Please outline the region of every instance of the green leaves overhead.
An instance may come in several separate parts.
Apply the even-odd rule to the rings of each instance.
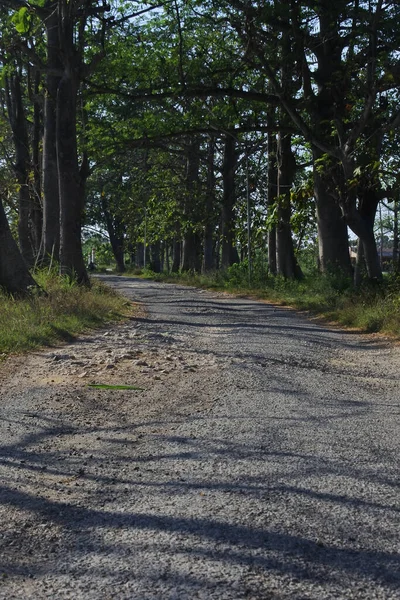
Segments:
[[[14,14],[12,18],[12,22],[15,26],[16,31],[21,34],[25,34],[29,31],[32,19],[32,16],[27,7],[22,7],[19,11]]]

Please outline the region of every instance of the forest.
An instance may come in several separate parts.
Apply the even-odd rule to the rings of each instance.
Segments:
[[[111,248],[118,272],[130,266],[149,267],[155,272],[196,273],[224,270],[239,262],[249,273],[261,263],[267,274],[288,280],[302,279],[305,261],[321,274],[340,272],[358,286],[364,281],[382,282],[384,271],[399,272],[398,216],[400,200],[399,152],[400,102],[400,6],[397,1],[265,0],[172,0],[148,2],[75,0],[0,0],[0,286],[9,293],[23,295],[35,288],[35,268],[58,264],[60,271],[87,285],[90,251]]]

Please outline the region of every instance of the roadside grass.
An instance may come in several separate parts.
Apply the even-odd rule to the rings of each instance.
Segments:
[[[36,280],[47,295],[43,294],[35,294],[31,297],[23,299],[13,298],[0,292],[0,358],[12,353],[19,353],[43,346],[47,346],[64,341],[72,341],[77,334],[102,325],[110,321],[123,319],[133,314],[133,305],[100,282],[93,280],[91,288],[86,288],[78,285],[67,277],[60,276],[54,272],[40,271],[34,274]]]
[[[215,272],[203,275],[193,273],[171,274],[156,274],[148,270],[135,273],[156,280],[176,283],[213,290],[223,291],[242,296],[250,296],[284,306],[292,307],[341,325],[368,333],[377,332],[400,338],[400,279],[392,276],[386,278],[382,284],[366,284],[355,291],[350,280],[340,275],[322,275],[315,271],[306,272],[303,281],[292,281],[270,276],[258,269],[254,269],[251,285],[249,285],[247,267],[245,263],[240,265],[234,265],[224,272]]]

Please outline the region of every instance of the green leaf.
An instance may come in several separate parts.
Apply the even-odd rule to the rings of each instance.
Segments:
[[[13,15],[12,21],[15,26],[17,32],[23,34],[27,33],[29,31],[31,20],[31,16],[29,12],[27,7],[22,7],[18,12]]]
[[[144,388],[136,387],[138,386],[128,385],[118,385],[98,384],[88,384],[88,387],[98,389],[103,389],[110,390],[114,389],[121,390],[129,390],[144,391]]]

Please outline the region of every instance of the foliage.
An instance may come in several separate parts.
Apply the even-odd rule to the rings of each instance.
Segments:
[[[68,27],[59,33],[72,32],[70,65],[63,50],[59,55],[61,72],[72,71],[76,79],[78,159],[88,163],[84,214],[85,224],[107,234],[114,254],[126,254],[145,242],[148,248],[167,248],[170,255],[176,241],[185,246],[187,235],[196,236],[199,254],[208,230],[215,265],[219,263],[228,230],[243,263],[221,278],[231,277],[243,287],[249,275],[245,257],[253,256],[252,284],[264,285],[267,236],[284,224],[293,238],[295,251],[302,262],[304,248],[309,248],[308,259],[317,270],[316,177],[323,179],[324,203],[339,205],[344,222],[363,240],[372,229],[377,200],[385,200],[390,209],[397,209],[400,181],[398,175],[400,73],[397,62],[399,6],[395,3],[366,2],[309,3],[275,2],[254,3],[207,0],[181,0],[156,5],[124,0],[112,0],[111,4],[73,1],[66,4],[47,0],[28,0],[23,6],[16,0],[8,0],[1,9],[1,58],[3,115],[0,119],[1,171],[15,162],[4,94],[7,78],[17,73],[22,80],[29,135],[33,137],[33,112],[43,106],[50,74],[46,44],[46,23],[52,8],[68,7]],[[280,135],[290,136],[294,175],[289,184],[277,181],[284,160],[273,147]],[[224,140],[235,139],[233,200],[228,208],[224,177]],[[8,215],[13,217],[15,235],[19,217],[15,201],[16,189],[8,197]],[[197,144],[199,163],[193,182],[188,175],[192,150]],[[99,261],[109,261],[110,247],[96,242]],[[231,212],[229,228],[223,229],[226,212]],[[42,190],[36,189],[39,205],[43,200]],[[318,266],[325,270],[322,251]],[[396,231],[395,215],[389,224]],[[248,249],[248,227],[252,236]],[[210,160],[209,146],[215,146]],[[41,126],[47,126],[42,113]]]

